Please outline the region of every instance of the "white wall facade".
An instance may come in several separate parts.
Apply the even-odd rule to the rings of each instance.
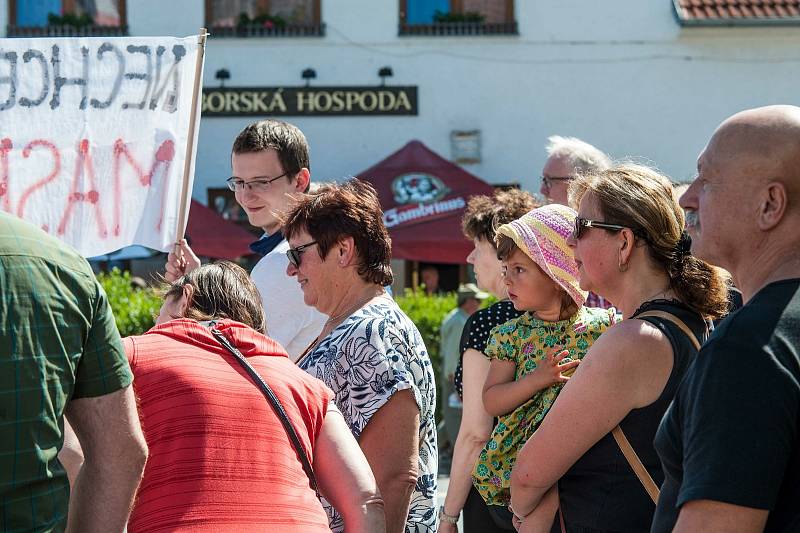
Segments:
[[[229,86],[301,86],[300,72],[309,66],[317,71],[316,86],[378,85],[377,69],[388,64],[395,72],[388,84],[419,86],[419,115],[406,117],[285,117],[305,131],[312,149],[312,173],[315,180],[335,180],[360,172],[416,138],[449,159],[451,130],[481,130],[482,162],[464,167],[490,183],[519,182],[526,189],[538,190],[546,138],[551,134],[574,135],[594,144],[616,158],[632,157],[652,163],[677,180],[692,178],[697,156],[719,121],[740,109],[773,103],[800,103],[800,26],[682,28],[676,20],[671,0],[614,0],[594,3],[583,0],[517,0],[515,7],[519,36],[433,37],[398,37],[398,0],[321,0],[325,38],[210,38],[207,47],[204,85],[219,86],[213,75],[221,67],[230,70]],[[204,23],[203,3],[198,0],[128,0],[130,35],[194,35]],[[201,120],[194,196],[205,203],[207,187],[221,187],[229,174],[229,149],[234,136],[253,118],[207,118]],[[5,30],[7,4],[0,2],[0,23]]]

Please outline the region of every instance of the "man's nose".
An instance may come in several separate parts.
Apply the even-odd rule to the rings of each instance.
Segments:
[[[698,181],[696,178],[690,185],[688,189],[683,193],[679,199],[679,204],[681,208],[686,209],[693,209],[697,207],[696,188]]]

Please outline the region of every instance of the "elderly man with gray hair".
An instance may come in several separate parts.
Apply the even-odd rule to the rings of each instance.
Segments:
[[[550,203],[569,205],[568,192],[570,181],[579,174],[584,173],[602,171],[610,168],[612,163],[609,157],[599,149],[577,138],[554,135],[549,137],[546,149],[548,156],[542,171],[540,193],[547,198]],[[596,307],[609,308],[612,304],[595,293],[590,292],[586,301],[586,307]]]
[[[546,149],[548,156],[542,171],[542,180],[540,192],[553,203],[568,205],[568,191],[569,183],[576,175],[581,173],[605,170],[611,166],[611,161],[609,157],[597,148],[575,137],[564,137],[555,135],[549,137]]]

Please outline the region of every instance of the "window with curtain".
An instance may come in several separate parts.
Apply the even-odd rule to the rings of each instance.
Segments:
[[[399,35],[411,36],[416,35],[427,36],[518,35],[518,29],[514,14],[514,0],[399,0],[400,18]]]
[[[402,0],[401,5],[401,19],[408,25],[421,24],[428,24],[452,22],[478,22],[492,24],[512,22],[514,18],[513,13],[513,0]]]
[[[20,27],[41,27],[53,24],[61,25],[121,27],[125,25],[125,5],[124,0],[11,0],[10,4],[11,18],[13,25]]]
[[[311,25],[319,23],[319,0],[212,0],[207,3],[207,22],[212,27],[233,27],[250,24],[281,25]]]

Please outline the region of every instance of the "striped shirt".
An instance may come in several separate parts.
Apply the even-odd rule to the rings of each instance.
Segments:
[[[593,292],[589,292],[584,306],[591,308],[598,308],[609,309],[614,305],[603,297]]]
[[[129,533],[184,530],[196,533],[226,531],[329,531],[327,517],[313,490],[282,424],[255,383],[246,375],[232,355],[211,335],[210,330],[192,319],[177,319],[154,327],[143,335],[123,339],[135,378],[134,383],[143,431],[149,448],[149,457],[128,526]],[[219,330],[238,348],[275,392],[289,416],[312,463],[316,441],[333,393],[321,382],[296,367],[278,343],[240,323],[227,320],[216,323]]]

